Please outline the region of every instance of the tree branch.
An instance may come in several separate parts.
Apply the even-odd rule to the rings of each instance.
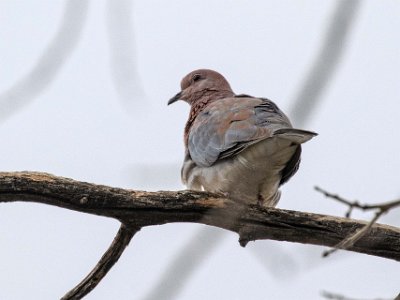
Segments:
[[[333,247],[357,230],[364,227],[367,222],[331,216],[256,206],[244,208],[242,204],[236,203],[221,196],[204,192],[183,191],[173,192],[168,191],[154,192],[135,191],[81,182],[44,173],[28,172],[22,172],[12,173],[0,172],[0,202],[8,202],[21,201],[43,203],[86,213],[114,218],[119,220],[128,227],[133,228],[177,222],[192,222],[215,226],[235,232],[239,234],[241,246],[245,246],[247,242],[262,239],[269,239]],[[373,224],[370,231],[346,250],[368,254],[400,261],[400,228],[379,224]],[[242,212],[233,223],[231,218],[238,212]],[[208,213],[212,209],[213,213]]]
[[[349,208],[345,215],[348,219],[349,218],[354,207],[363,210],[376,210],[375,215],[369,222],[369,223],[362,228],[357,230],[339,243],[332,249],[323,252],[323,256],[326,257],[340,249],[344,250],[348,248],[353,245],[367,233],[382,215],[386,213],[390,210],[396,207],[400,206],[400,200],[396,200],[379,204],[361,204],[357,201],[350,201],[339,196],[340,195],[330,193],[316,186],[315,189],[316,191],[320,192],[328,198],[332,199],[348,206]]]
[[[66,294],[61,300],[69,300],[80,299],[82,298],[92,291],[105,276],[112,267],[118,260],[134,235],[138,230],[133,230],[129,228],[122,224],[117,234],[109,248],[102,257],[98,263],[92,271],[75,287]]]
[[[348,210],[345,215],[346,217],[350,217],[351,214],[354,208],[356,208],[360,209],[364,211],[371,210],[378,210],[378,212],[382,214],[396,207],[400,206],[400,199],[395,200],[387,202],[376,204],[361,204],[358,200],[352,201],[346,199],[336,194],[334,194],[330,193],[323,189],[315,185],[314,189],[319,192],[323,194],[326,197],[337,201],[349,207]]]
[[[218,227],[238,233],[240,245],[244,246],[250,241],[268,239],[334,247],[353,233],[364,228],[369,223],[352,219],[272,208],[266,208],[254,205],[248,207],[218,195],[204,192],[184,191],[173,192],[169,191],[151,192],[129,190],[81,182],[44,173],[30,172],[0,172],[0,203],[20,201],[41,203],[86,213],[114,218],[123,223],[112,244],[96,266],[82,282],[65,295],[62,299],[81,299],[95,287],[117,261],[135,233],[143,227],[178,222],[186,222],[199,223]],[[346,248],[347,250],[400,261],[400,228],[379,224],[370,224],[368,230],[357,240]]]

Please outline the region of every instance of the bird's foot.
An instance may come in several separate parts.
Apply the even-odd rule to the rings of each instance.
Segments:
[[[257,205],[262,206],[263,206],[264,202],[264,199],[262,195],[260,194],[259,193],[257,201]]]

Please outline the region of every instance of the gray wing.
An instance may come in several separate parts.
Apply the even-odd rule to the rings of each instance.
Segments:
[[[236,155],[251,145],[267,138],[271,137],[280,130],[290,129],[292,127],[288,119],[273,102],[267,99],[255,98],[247,96],[239,96],[232,98],[228,98],[216,101],[207,106],[196,118],[190,130],[188,141],[188,150],[193,161],[199,166],[205,167],[213,165],[219,159],[224,159]]]

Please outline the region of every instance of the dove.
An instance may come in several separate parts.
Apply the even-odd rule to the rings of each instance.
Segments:
[[[190,190],[205,191],[222,194],[235,201],[247,204],[256,204],[268,207],[275,207],[280,198],[279,187],[286,182],[297,172],[300,163],[301,145],[318,134],[314,132],[293,128],[288,118],[278,107],[275,103],[268,99],[255,97],[244,94],[235,94],[232,90],[229,83],[222,75],[215,71],[207,69],[201,69],[190,72],[181,80],[181,91],[168,101],[168,105],[180,100],[187,102],[191,107],[184,131],[185,156],[181,172],[182,181]]]

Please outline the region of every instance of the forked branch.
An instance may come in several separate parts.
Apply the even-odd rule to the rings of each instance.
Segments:
[[[253,205],[248,207],[217,195],[203,192],[185,191],[173,192],[169,191],[151,192],[130,190],[87,183],[43,173],[29,172],[16,172],[12,173],[0,172],[0,203],[20,201],[41,203],[86,213],[114,218],[121,222],[122,226],[113,243],[92,272],[74,289],[62,299],[80,299],[94,288],[118,259],[134,234],[142,227],[177,222],[191,222],[214,226],[238,233],[241,245],[245,246],[248,242],[263,239],[269,239],[333,247],[357,230],[365,227],[369,223],[352,219],[272,208],[266,208]],[[400,228],[379,224],[372,224],[369,231],[345,250],[368,254],[400,261]]]
[[[360,209],[365,211],[368,210],[374,210],[375,214],[373,218],[362,228],[358,229],[339,243],[332,249],[324,251],[323,255],[324,257],[328,256],[339,249],[346,250],[364,236],[367,232],[371,230],[372,226],[376,223],[379,218],[390,210],[400,206],[400,200],[398,199],[393,201],[376,204],[361,204],[358,200],[352,201],[348,200],[336,194],[330,193],[319,187],[315,187],[315,191],[316,190],[324,195],[328,198],[332,199],[341,203],[349,207],[345,215],[347,219],[349,218],[354,208]]]

